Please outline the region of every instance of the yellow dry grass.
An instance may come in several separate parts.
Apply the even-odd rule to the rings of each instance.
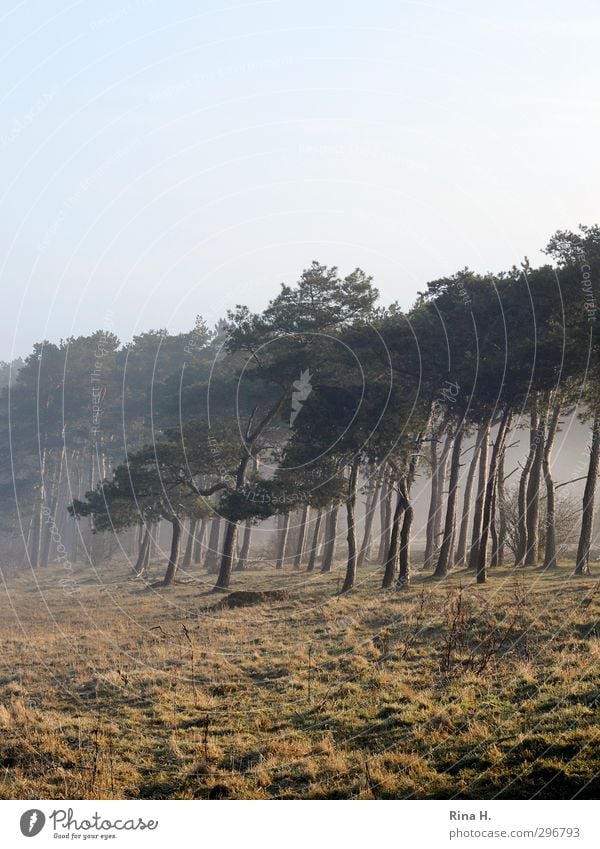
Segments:
[[[496,570],[487,585],[478,588],[466,572],[456,572],[441,584],[417,572],[409,590],[381,593],[379,568],[370,567],[361,574],[359,588],[347,597],[338,597],[340,571],[325,576],[260,569],[235,575],[233,589],[288,589],[290,599],[232,609],[211,609],[221,597],[209,593],[212,577],[195,573],[171,589],[154,589],[128,577],[125,565],[114,563],[98,569],[77,567],[75,593],[59,588],[59,566],[37,574],[6,574],[0,593],[0,798],[507,798],[596,797],[600,764],[600,590],[597,578],[575,578],[565,566],[554,572]]]

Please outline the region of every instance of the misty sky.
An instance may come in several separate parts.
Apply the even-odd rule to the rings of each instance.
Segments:
[[[147,328],[190,329],[197,313],[212,322],[239,301],[259,308],[315,258],[347,272],[359,265],[373,275],[384,299],[408,306],[426,281],[468,265],[480,271],[498,271],[528,256],[534,264],[543,260],[539,251],[554,230],[598,221],[600,114],[598,107],[600,4],[595,0],[404,2],[400,0],[293,0],[229,3],[225,0],[5,1],[0,6],[0,205],[2,298],[0,359],[27,354],[33,342],[109,328],[124,340]]]

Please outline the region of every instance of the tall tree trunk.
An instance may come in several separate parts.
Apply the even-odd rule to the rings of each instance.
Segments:
[[[312,572],[314,570],[319,553],[320,545],[320,533],[322,522],[323,511],[319,509],[316,517],[312,540],[312,543],[307,568],[307,572]]]
[[[365,561],[369,561],[370,557],[371,537],[376,508],[378,503],[381,486],[377,484],[372,493],[367,499],[364,530],[362,542],[359,550],[358,561],[358,568],[361,568]]]
[[[410,553],[411,531],[414,514],[411,498],[411,491],[416,475],[425,434],[430,429],[433,405],[431,402],[423,430],[419,433],[415,442],[414,450],[408,462],[408,474],[399,479],[398,492],[402,499],[401,507],[403,516],[400,534],[399,571],[396,586],[398,590],[408,587],[410,583]]]
[[[432,564],[436,557],[439,553],[441,545],[442,527],[442,522],[444,511],[444,501],[448,464],[453,441],[453,436],[450,431],[446,436],[438,468],[436,494],[436,504],[434,513],[433,532],[434,543],[433,548]]]
[[[49,513],[48,517],[49,521],[45,522],[45,529],[41,546],[40,565],[45,568],[48,565],[50,550],[52,530],[52,522],[57,528],[59,520],[57,513],[59,494],[62,478],[62,474],[64,455],[64,441],[55,461],[49,495]]]
[[[546,491],[546,522],[545,545],[543,569],[549,569],[555,567],[557,563],[555,499],[555,488],[551,468],[552,452],[559,421],[561,407],[558,401],[554,405],[548,426],[543,461],[543,472]]]
[[[40,545],[40,540],[43,518],[42,509],[43,505],[41,500],[38,495],[34,503],[28,555],[32,570],[36,569],[39,563]]]
[[[386,471],[382,487],[382,492],[380,506],[380,520],[381,530],[379,542],[378,563],[383,563],[385,559],[389,546],[391,531],[393,487],[391,481],[391,474]]]
[[[141,524],[142,536],[139,546],[137,559],[133,571],[137,576],[141,576],[145,573],[146,560],[146,556],[149,545],[150,535],[149,526]]]
[[[468,567],[473,571],[477,570],[484,506],[487,478],[489,432],[490,428],[489,423],[485,423],[484,429],[479,449],[478,472],[478,481],[474,509],[472,533]]]
[[[162,519],[155,525],[155,533],[151,535],[149,551],[149,555],[150,559],[155,559],[157,552],[160,548],[160,543],[161,533],[163,528],[163,524]]]
[[[355,521],[355,513],[356,495],[359,466],[359,460],[357,457],[352,464],[348,484],[348,491],[346,503],[348,558],[345,579],[342,588],[342,593],[349,592],[354,586],[356,578],[357,559],[356,544]]]
[[[460,461],[464,426],[461,421],[454,436],[454,445],[451,460],[449,486],[442,543],[434,575],[438,578],[446,577],[452,560],[451,553],[452,543],[455,531],[456,504],[460,467]]]
[[[399,572],[397,582],[397,588],[401,589],[410,585],[410,538],[414,512],[410,497],[410,488],[411,480],[407,483],[402,479],[400,486],[400,492],[404,499],[404,511],[400,541],[399,564]]]
[[[202,557],[202,548],[206,530],[207,520],[203,517],[200,521],[200,525],[195,537],[193,552],[193,560],[194,564],[200,564]]]
[[[498,503],[498,519],[499,523],[498,534],[498,565],[504,565],[506,557],[506,543],[508,528],[508,523],[505,478],[505,466],[506,450],[500,458],[498,468],[498,478],[496,488]]]
[[[68,485],[68,502],[71,503],[76,498],[81,499],[83,495],[81,490],[82,476],[82,464],[81,453],[78,451],[73,451],[73,468]],[[69,560],[72,564],[78,561],[80,528],[80,522],[69,522],[68,526],[69,530],[68,538]]]
[[[399,488],[393,517],[390,544],[385,562],[385,569],[381,588],[386,589],[392,586],[395,577],[400,545],[400,539],[401,525],[405,507],[405,501]]]
[[[214,590],[216,591],[228,589],[235,558],[235,550],[237,538],[238,523],[233,521],[227,520],[225,524],[225,532],[222,545],[220,572]]]
[[[471,503],[472,489],[478,462],[481,440],[486,429],[485,425],[481,424],[478,429],[466,479],[461,520],[455,564],[457,566],[464,566],[466,561],[467,542]]]
[[[596,483],[598,472],[600,456],[600,413],[596,413],[593,423],[589,462],[583,498],[582,516],[580,536],[578,546],[575,571],[575,575],[585,575],[590,574],[590,552],[594,513],[594,503]]]
[[[497,473],[492,495],[492,499],[490,523],[491,553],[490,564],[490,568],[496,568],[499,564],[499,539],[497,527],[497,508],[498,486],[498,471]],[[498,470],[500,467],[500,457],[498,463]]]
[[[208,545],[208,549],[206,553],[205,562],[205,567],[209,573],[216,571],[218,562],[219,548],[219,541],[221,526],[221,518],[214,517],[211,522]]]
[[[172,532],[170,554],[166,572],[163,582],[163,586],[170,586],[174,584],[176,574],[178,566],[181,529],[181,524],[180,519],[176,516],[171,517]]]
[[[293,562],[293,569],[300,569],[305,546],[306,535],[308,520],[309,508],[308,504],[305,504],[301,516],[296,545],[296,550]]]
[[[36,569],[39,566],[41,557],[41,547],[45,525],[45,517],[46,497],[45,482],[47,454],[44,436],[44,447],[42,448],[40,460],[40,486],[34,509],[34,519],[31,537],[31,543],[29,557],[32,569]]]
[[[275,568],[279,570],[283,569],[285,562],[285,557],[288,537],[289,533],[290,513],[288,512],[282,516],[281,525],[279,532],[278,551]]]
[[[131,560],[134,555],[136,551],[136,538],[135,527],[130,528],[126,535],[126,551],[128,559]]]
[[[543,463],[545,430],[546,424],[545,415],[541,415],[535,437],[535,452],[529,475],[527,490],[526,522],[527,530],[527,543],[525,561],[526,566],[536,565],[538,561],[539,547],[539,494]]]
[[[241,549],[239,554],[237,566],[237,571],[245,571],[248,567],[248,562],[252,532],[252,521],[249,517],[245,523]]]
[[[477,568],[477,584],[485,583],[487,576],[487,546],[491,520],[491,514],[493,502],[493,495],[496,484],[499,458],[504,451],[511,418],[511,410],[507,407],[503,414],[494,443],[486,485],[482,525],[479,546]]]
[[[426,542],[423,565],[425,569],[431,569],[433,562],[435,544],[434,527],[436,506],[438,502],[437,490],[438,488],[438,466],[439,462],[437,450],[437,441],[435,436],[432,436],[430,447],[430,465],[431,469],[430,486],[430,494],[429,507],[426,528]]]
[[[325,573],[332,571],[335,555],[337,536],[338,507],[336,506],[329,511],[327,516],[324,548],[323,559],[320,572]]]
[[[192,561],[192,556],[195,539],[195,534],[198,521],[197,517],[193,517],[190,519],[188,535],[182,563],[182,568],[189,568]]]
[[[149,566],[151,549],[152,547],[152,532],[149,524],[148,526],[148,540],[145,551],[144,559],[142,565],[142,573],[146,572]]]
[[[538,431],[538,420],[537,405],[534,405],[530,415],[530,441],[528,455],[519,481],[518,498],[517,537],[517,543],[515,555],[515,567],[523,567],[528,546],[527,531],[527,491],[530,471],[534,460],[537,444],[536,439],[536,435]]]

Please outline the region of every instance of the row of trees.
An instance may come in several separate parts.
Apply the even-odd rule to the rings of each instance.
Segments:
[[[3,539],[26,539],[28,560],[33,568],[46,565],[56,538],[74,560],[104,537],[123,541],[138,575],[145,571],[157,526],[169,522],[172,536],[164,584],[173,583],[181,558],[186,566],[202,557],[216,573],[216,589],[227,589],[234,569],[247,566],[255,526],[277,523],[276,567],[283,564],[292,521],[297,525],[293,563],[299,567],[306,550],[308,567],[332,568],[340,511],[346,514],[346,567],[342,591],[352,590],[360,567],[370,556],[382,564],[382,587],[405,586],[410,578],[415,489],[430,480],[424,566],[441,578],[454,566],[469,568],[485,583],[488,567],[504,562],[512,539],[516,565],[557,566],[557,487],[552,474],[552,452],[563,416],[575,410],[591,431],[575,572],[589,571],[595,490],[600,452],[599,362],[595,304],[600,256],[600,229],[582,226],[577,233],[558,232],[545,249],[554,263],[531,269],[528,262],[501,275],[479,275],[467,269],[429,284],[410,311],[380,306],[371,278],[359,269],[342,279],[337,269],[313,263],[294,286],[285,286],[260,314],[239,306],[212,333],[199,318],[189,335],[150,331],[123,347],[110,332],[37,346],[4,391],[0,453]],[[518,431],[528,432],[528,446],[518,470],[516,517],[511,525],[507,481],[514,471],[506,468],[507,450]]]

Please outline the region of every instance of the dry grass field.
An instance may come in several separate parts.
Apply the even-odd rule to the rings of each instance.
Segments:
[[[115,563],[97,573],[79,566],[72,593],[56,586],[61,568],[51,567],[35,575],[5,574],[0,593],[0,798],[313,798],[594,798],[600,790],[600,586],[597,578],[573,578],[566,566],[549,575],[530,570],[497,570],[485,587],[477,587],[464,571],[439,584],[417,572],[410,590],[383,594],[379,589],[380,571],[373,566],[362,574],[359,588],[348,597],[338,597],[339,571],[326,576],[258,569],[235,575],[233,590],[285,590],[283,597],[256,599],[250,606],[223,606],[224,596],[210,594],[211,576],[184,575],[174,589],[157,589],[129,578],[123,565]]]

